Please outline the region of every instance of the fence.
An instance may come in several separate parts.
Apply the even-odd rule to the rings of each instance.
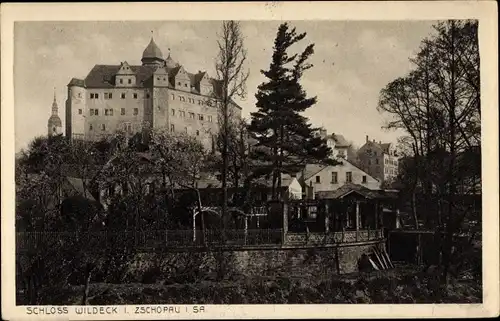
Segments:
[[[126,231],[115,232],[107,231],[100,231],[83,233],[73,232],[18,232],[16,236],[16,250],[23,251],[50,248],[78,246],[81,250],[83,244],[86,249],[112,249],[125,248],[146,250],[150,249],[183,248],[226,245],[224,246],[244,246],[277,245],[282,243],[282,229],[250,229],[248,230],[226,230],[224,236],[217,230],[196,231],[188,230]],[[361,230],[359,231],[351,231],[324,233],[287,233],[285,239],[287,245],[351,243],[383,239],[383,230]]]
[[[133,231],[123,231],[117,232],[103,231],[82,233],[72,232],[18,232],[16,235],[16,249],[21,251],[47,247],[66,247],[78,244],[83,245],[88,249],[119,248],[149,249],[158,248],[174,248],[193,247],[214,246],[223,244],[231,246],[258,245],[269,245],[281,243],[282,229],[254,229],[250,230],[226,230],[224,234],[225,242],[220,231],[212,230],[203,231],[181,230]]]
[[[318,233],[287,233],[286,238],[286,243],[299,245],[300,244],[328,244],[343,243],[364,242],[374,240],[379,240],[384,238],[383,231],[379,229],[375,230],[346,231],[342,232]]]

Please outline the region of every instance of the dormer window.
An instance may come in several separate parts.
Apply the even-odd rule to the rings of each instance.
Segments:
[[[123,79],[119,79],[120,84],[123,84]]]

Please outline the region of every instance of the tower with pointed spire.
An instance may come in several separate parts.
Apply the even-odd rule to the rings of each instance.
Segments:
[[[55,88],[54,91],[54,96],[52,106],[52,111],[51,115],[48,120],[48,135],[51,136],[62,134],[62,123],[60,118],[58,114],[58,107],[56,99]]]
[[[162,66],[164,63],[163,55],[160,49],[156,44],[153,37],[153,34],[152,34],[150,42],[143,52],[142,58],[141,61],[143,66]]]

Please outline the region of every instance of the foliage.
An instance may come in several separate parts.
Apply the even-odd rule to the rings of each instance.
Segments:
[[[255,157],[261,164],[262,175],[272,175],[273,199],[276,198],[276,188],[281,186],[281,174],[295,172],[308,161],[318,161],[327,159],[331,152],[324,139],[313,134],[317,130],[307,123],[307,118],[300,114],[316,104],[316,97],[308,98],[300,83],[303,73],[312,67],[307,61],[314,52],[314,44],[308,45],[302,53],[289,56],[288,51],[290,47],[298,43],[305,38],[306,33],[297,34],[295,28],[290,28],[286,22],[279,27],[274,44],[274,50],[269,70],[260,71],[268,80],[258,86],[258,91],[256,95],[258,111],[251,113],[251,123],[249,129],[253,138],[257,140]]]
[[[433,204],[437,204],[435,228],[446,232],[441,250],[443,258],[443,280],[446,280],[447,272],[452,260],[453,235],[457,233],[467,215],[461,195],[475,195],[480,192],[480,159],[481,151],[480,122],[479,52],[478,47],[477,21],[450,20],[434,25],[435,33],[422,41],[420,51],[411,60],[414,68],[408,75],[394,80],[381,91],[378,109],[392,117],[386,127],[390,129],[403,129],[408,136],[400,138],[400,150],[404,152],[402,171],[399,180],[404,194],[411,197],[415,221],[417,217],[415,194],[421,193],[427,201],[423,208],[432,208]]]

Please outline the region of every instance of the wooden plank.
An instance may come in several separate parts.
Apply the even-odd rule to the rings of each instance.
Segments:
[[[370,257],[369,260],[373,268],[378,271],[380,270],[375,263]]]

